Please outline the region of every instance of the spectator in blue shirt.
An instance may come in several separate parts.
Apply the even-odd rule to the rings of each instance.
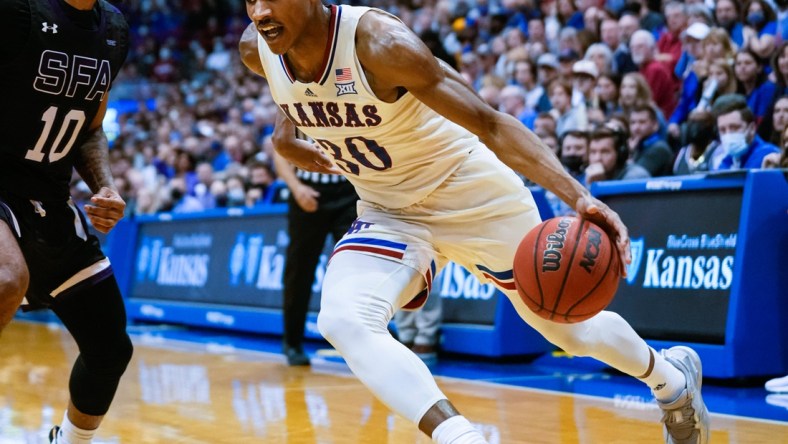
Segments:
[[[788,94],[788,41],[783,41],[778,47],[773,56],[771,65],[773,74],[776,81],[777,95],[781,95]]]
[[[698,90],[701,80],[698,76],[694,67],[695,61],[701,59],[703,55],[701,43],[710,32],[710,28],[705,23],[694,23],[684,32],[683,45],[684,55],[688,57],[689,62],[681,74],[682,84],[681,96],[678,104],[670,118],[668,129],[669,134],[673,137],[678,138],[680,131],[680,125],[685,122],[688,117],[690,112],[694,109],[698,102]]]
[[[630,127],[632,134],[632,141],[636,142],[634,150],[634,161],[648,171],[650,175],[654,177],[672,175],[674,154],[664,138],[660,136],[656,108],[651,105],[641,105],[635,107],[630,114]]]
[[[716,118],[721,144],[720,148],[722,159],[715,169],[724,170],[761,168],[764,158],[769,154],[779,152],[778,148],[760,138],[756,133],[755,115],[748,106],[745,98],[740,95],[727,95],[719,98],[712,109]]]
[[[740,22],[741,14],[740,4],[734,0],[717,0],[715,12],[717,23],[727,31],[732,41],[738,47],[742,47],[744,43],[744,25]]]
[[[743,20],[746,24],[744,31],[744,40],[742,48],[751,50],[759,56],[763,58],[768,58],[772,53],[775,47],[775,36],[777,31],[776,14],[770,5],[764,0],[750,0],[745,9],[745,14]]]
[[[775,96],[776,87],[774,83],[768,80],[767,76],[763,69],[763,61],[756,53],[751,50],[742,50],[737,53],[735,60],[734,69],[735,75],[739,83],[738,92],[746,97],[748,106],[755,116],[756,126],[760,123],[763,118],[770,112]]]

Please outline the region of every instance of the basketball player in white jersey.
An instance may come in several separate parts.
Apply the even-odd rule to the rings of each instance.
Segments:
[[[532,198],[512,169],[554,192],[581,216],[600,224],[613,234],[623,263],[631,262],[627,229],[616,214],[565,173],[559,161],[537,137],[516,120],[487,106],[457,73],[435,59],[427,47],[401,21],[379,10],[345,6],[325,6],[318,0],[246,0],[247,12],[252,21],[240,44],[241,57],[249,69],[267,78],[274,99],[282,110],[275,134],[276,150],[294,164],[306,170],[343,173],[356,188],[360,198],[356,223],[336,246],[324,280],[318,326],[323,336],[342,354],[351,370],[384,404],[414,423],[437,443],[484,443],[484,439],[445,397],[420,359],[390,335],[386,328],[395,311],[422,304],[437,270],[450,259],[502,290],[525,321],[569,354],[594,357],[649,384],[664,412],[665,436],[668,443],[700,443],[708,440],[708,413],[701,398],[701,365],[696,352],[682,346],[656,353],[616,313],[604,312],[585,322],[564,325],[544,320],[527,309],[515,290],[512,271],[514,252],[524,234],[541,221]],[[295,126],[316,141],[314,145],[295,140]]]

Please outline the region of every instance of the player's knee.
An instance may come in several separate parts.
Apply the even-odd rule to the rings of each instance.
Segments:
[[[25,266],[12,265],[0,270],[0,296],[3,300],[8,301],[16,305],[20,303],[27,291],[29,283],[29,273]]]
[[[351,322],[346,322],[341,313],[331,309],[321,308],[317,318],[317,323],[318,329],[322,336],[329,342],[335,345],[347,332],[347,327],[350,326]]]
[[[586,328],[582,324],[562,324],[552,323],[550,328],[540,332],[552,343],[560,348],[569,355],[576,356],[588,356],[593,348],[593,332]]]
[[[387,328],[391,315],[391,310],[374,303],[374,299],[363,307],[352,310],[340,307],[323,307],[318,316],[318,328],[322,336],[336,347],[348,343],[359,343],[359,338],[376,334],[390,334]]]
[[[125,371],[133,355],[133,346],[128,335],[124,333],[123,334],[109,340],[99,348],[95,349],[84,349],[81,354],[86,366],[96,373],[100,373],[106,376],[115,377],[120,377]]]
[[[133,346],[128,334],[124,334],[120,341],[118,343],[115,351],[113,354],[116,356],[118,368],[122,368],[121,374],[124,372],[133,355]]]
[[[114,370],[120,375],[124,373],[133,355],[133,346],[128,334],[123,334],[115,343],[110,354],[113,361],[112,365]]]
[[[581,337],[575,336],[567,336],[562,342],[559,346],[563,351],[572,356],[579,356],[577,357],[589,356],[592,348],[587,340]]]

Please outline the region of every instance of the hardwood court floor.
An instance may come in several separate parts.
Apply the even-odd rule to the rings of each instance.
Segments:
[[[185,342],[134,334],[135,356],[121,384],[114,404],[99,433],[97,442],[132,444],[161,443],[206,443],[371,444],[430,443],[413,426],[374,400],[367,390],[349,374],[318,365],[308,368],[288,368],[280,355],[244,351],[222,345]],[[455,403],[483,432],[490,443],[662,443],[659,413],[651,404],[572,395],[449,378],[438,378],[439,385]],[[0,340],[0,444],[41,444],[51,424],[59,422],[67,399],[67,387],[70,365],[78,352],[67,332],[55,324],[12,322]],[[788,444],[788,423],[714,415],[712,443],[763,443]]]

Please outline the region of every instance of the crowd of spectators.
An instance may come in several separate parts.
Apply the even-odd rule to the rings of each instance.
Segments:
[[[788,122],[788,0],[689,0],[685,1],[633,0],[371,0],[349,2],[377,7],[392,12],[412,28],[438,56],[454,66],[489,105],[514,116],[541,137],[575,178],[588,185],[598,180],[616,180],[733,169],[788,166],[784,137]],[[273,165],[271,135],[277,110],[265,81],[248,72],[240,62],[236,47],[248,20],[240,0],[128,0],[120,5],[132,27],[131,53],[115,83],[106,129],[112,140],[112,171],[133,215],[164,211],[187,212],[222,207],[263,205],[286,200],[286,189],[277,180]],[[87,187],[75,179],[74,193],[85,195]]]

